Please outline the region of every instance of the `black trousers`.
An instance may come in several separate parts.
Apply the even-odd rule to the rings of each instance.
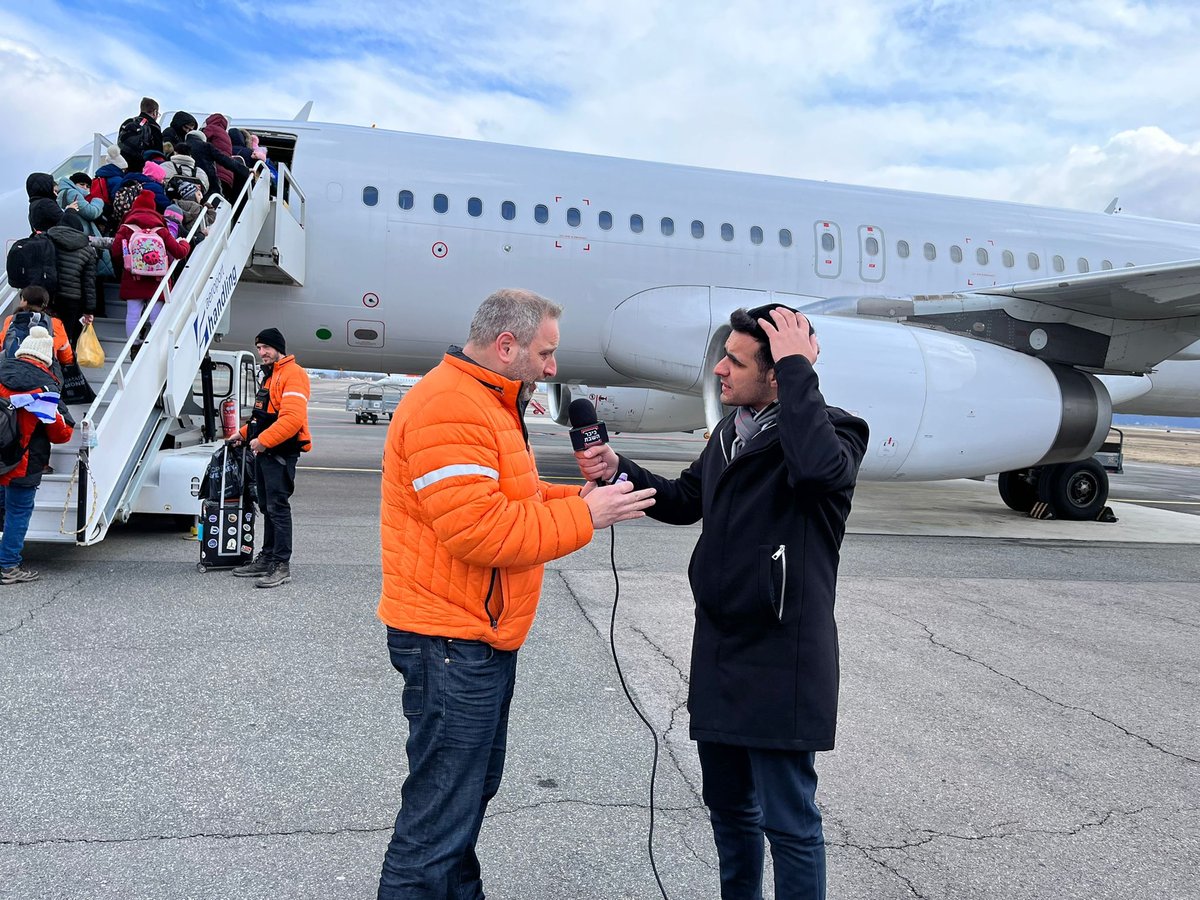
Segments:
[[[292,555],[292,521],[290,498],[294,491],[297,456],[279,457],[267,452],[256,454],[255,467],[258,504],[263,516],[264,528],[261,554],[264,560],[287,563]]]

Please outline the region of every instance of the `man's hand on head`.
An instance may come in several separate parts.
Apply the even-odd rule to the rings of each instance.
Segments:
[[[770,319],[759,318],[758,322],[767,335],[773,358],[777,360],[793,355],[799,355],[804,357],[814,365],[819,355],[819,344],[815,335],[811,333],[811,325],[805,315],[777,306],[769,311]]]

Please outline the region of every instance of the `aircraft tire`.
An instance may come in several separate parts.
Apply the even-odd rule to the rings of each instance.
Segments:
[[[1038,499],[1038,479],[1037,474],[1034,470],[1024,469],[1000,473],[998,481],[999,494],[1004,503],[1012,510],[1023,513],[1029,513]]]
[[[1107,502],[1109,493],[1109,483],[1107,473],[1101,464],[1093,458],[1043,467],[1038,482],[1038,498],[1052,507],[1059,518],[1069,520],[1095,520]]]

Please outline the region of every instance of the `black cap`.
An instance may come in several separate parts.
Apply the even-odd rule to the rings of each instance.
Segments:
[[[280,354],[286,355],[286,342],[282,333],[276,328],[271,327],[263,330],[255,337],[255,343],[269,346],[279,351]]]

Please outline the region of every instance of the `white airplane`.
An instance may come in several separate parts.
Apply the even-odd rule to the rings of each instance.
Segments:
[[[1066,518],[1094,518],[1107,499],[1107,476],[1092,457],[1109,432],[1112,410],[1155,415],[1200,416],[1200,226],[1129,217],[840,185],[302,121],[241,120],[304,187],[303,276],[255,281],[255,259],[247,260],[231,302],[232,322],[223,342],[246,348],[262,326],[279,325],[303,365],[420,374],[437,363],[449,344],[464,341],[472,312],[483,297],[501,285],[528,287],[565,305],[557,384],[549,385],[550,413],[562,422],[571,397],[591,394],[611,431],[670,431],[711,427],[722,414],[713,366],[721,355],[730,311],[775,300],[808,312],[823,344],[818,369],[826,400],[863,416],[871,425],[871,444],[861,470],[863,479],[917,481],[1001,474],[1001,494],[1012,508],[1028,510],[1040,497]],[[18,192],[0,206],[0,223],[12,237],[24,233],[24,197]],[[91,144],[55,170],[64,174],[91,164]]]

